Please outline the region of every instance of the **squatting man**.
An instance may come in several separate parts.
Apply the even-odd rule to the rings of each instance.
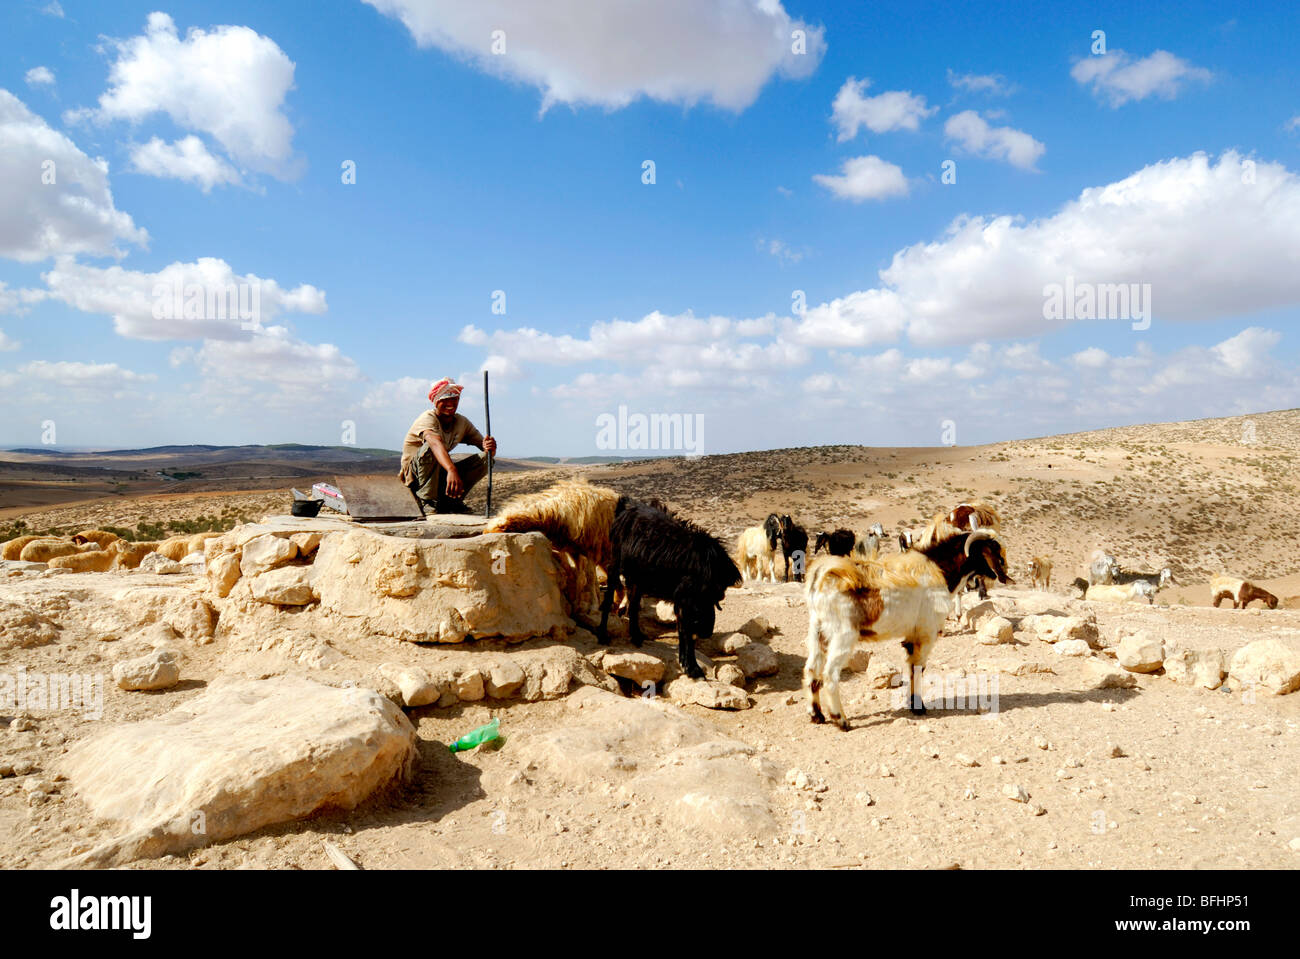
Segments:
[[[490,458],[496,454],[497,444],[492,436],[484,437],[468,419],[457,412],[463,386],[456,384],[449,378],[443,378],[432,384],[428,397],[433,406],[415,419],[403,443],[400,478],[424,505],[439,513],[470,513],[462,498],[487,472]],[[462,455],[453,460],[451,450],[462,443],[479,448],[483,453]]]

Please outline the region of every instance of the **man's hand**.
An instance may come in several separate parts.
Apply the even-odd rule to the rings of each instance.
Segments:
[[[463,495],[464,491],[463,485],[457,469],[453,466],[451,469],[447,470],[447,477],[445,491],[448,497],[454,499],[458,499]]]
[[[497,448],[497,444],[494,438],[490,436],[484,438],[484,450],[491,455],[495,456]]]

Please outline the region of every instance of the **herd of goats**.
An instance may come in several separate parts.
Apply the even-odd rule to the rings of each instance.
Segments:
[[[934,517],[918,534],[900,533],[897,552],[883,550],[887,537],[878,523],[862,538],[847,528],[818,534],[808,561],[808,533],[788,516],[770,515],[763,525],[742,530],[733,556],[713,534],[678,516],[660,500],[642,502],[581,480],[563,480],[543,491],[515,499],[486,524],[485,532],[542,532],[560,557],[561,587],[576,617],[599,606],[600,624],[592,627],[600,643],[609,644],[608,622],[617,593],[628,616],[630,641],[639,648],[646,638],[636,614],[644,597],[664,600],[672,604],[677,626],[679,664],[689,678],[705,678],[695,652],[696,639],[709,640],[727,590],[749,581],[776,580],[775,555],[779,547],[785,559],[785,579],[804,580],[809,618],[804,683],[812,720],[849,728],[840,700],[839,675],[858,643],[898,639],[906,650],[913,713],[926,712],[917,687],[932,646],[964,591],[975,590],[986,597],[985,580],[1012,583],[997,510],[984,503],[964,503]],[[85,531],[70,538],[23,536],[3,544],[3,558],[42,562],[78,573],[137,568],[152,551],[178,561],[204,549],[205,540],[223,534],[207,533],[155,543],[129,543],[106,531]],[[1099,549],[1088,558],[1087,577],[1074,580],[1086,600],[1154,602],[1156,591],[1174,582],[1170,569],[1139,573],[1122,569],[1114,558]],[[1229,598],[1236,609],[1258,599],[1274,610],[1279,598],[1242,578],[1220,575],[1210,580],[1214,606]],[[1035,556],[1027,567],[1033,585],[1050,588],[1052,562]]]
[[[574,611],[592,608],[599,596],[600,622],[593,630],[601,644],[609,644],[608,621],[618,592],[625,596],[630,642],[639,647],[646,639],[635,612],[645,596],[671,602],[676,619],[679,663],[688,677],[705,677],[695,653],[695,640],[708,640],[727,589],[766,577],[776,581],[775,556],[779,546],[784,557],[786,579],[804,580],[809,616],[804,684],[811,719],[849,729],[840,698],[838,677],[858,643],[900,639],[907,657],[912,713],[924,714],[918,683],[930,650],[964,590],[974,589],[985,595],[985,579],[1012,584],[1005,548],[998,538],[1002,521],[993,506],[966,502],[933,518],[919,534],[900,533],[897,552],[883,551],[885,532],[878,523],[862,538],[846,528],[818,534],[805,569],[809,534],[788,516],[770,515],[763,525],[742,530],[733,557],[716,537],[681,517],[660,501],[639,502],[612,489],[567,479],[546,490],[513,500],[487,524],[485,532],[543,532],[563,559],[564,591]],[[1169,568],[1146,574],[1123,570],[1111,556],[1099,550],[1089,558],[1088,578],[1075,580],[1088,600],[1154,600],[1156,590],[1174,582]],[[1276,609],[1277,597],[1243,580],[1219,575],[1212,582],[1214,606],[1227,597],[1236,609],[1257,598]],[[1027,566],[1034,586],[1050,587],[1052,562],[1036,556]],[[603,572],[603,598],[598,586]]]

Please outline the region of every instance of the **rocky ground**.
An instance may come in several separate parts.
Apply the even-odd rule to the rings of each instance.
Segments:
[[[353,739],[410,743],[413,778],[346,811],[331,811],[127,863],[130,868],[333,868],[327,842],[363,867],[820,867],[1294,868],[1300,861],[1300,802],[1292,782],[1300,745],[1300,695],[1271,693],[1269,683],[1300,674],[1300,609],[1210,610],[1201,561],[1207,548],[1286,598],[1297,593],[1294,525],[1285,511],[1288,413],[1255,416],[1257,447],[1236,449],[1242,423],[1180,425],[1008,444],[982,451],[808,451],[600,468],[592,476],[633,493],[653,491],[724,537],[783,505],[811,525],[905,524],[957,497],[999,495],[1014,566],[1036,551],[1057,557],[1054,590],[999,586],[970,627],[954,621],[930,660],[931,678],[982,693],[982,705],[941,704],[915,719],[890,685],[904,659],[897,643],[881,644],[866,667],[844,675],[843,695],[851,732],[810,724],[800,690],[807,616],[798,584],[755,584],[729,592],[705,657],[713,675],[744,684],[704,693],[677,678],[672,628],[646,612],[652,641],[635,658],[623,635],[604,651],[584,629],[566,637],[429,646],[403,641],[380,616],[358,621],[308,571],[352,556],[266,558],[220,597],[210,574],[127,572],[60,575],[6,568],[0,582],[0,673],[105,673],[102,720],[71,710],[0,710],[0,867],[29,869],[80,863],[118,841],[127,827],[97,813],[79,747],[123,725],[157,720],[223,689],[231,679],[376,689],[408,707],[409,737],[398,718]],[[1180,581],[1152,607],[1079,602],[1064,574],[1095,542],[1134,562],[1170,563]],[[114,665],[156,656],[170,650],[180,679],[158,690],[122,689],[113,680]],[[252,583],[268,573],[307,587],[306,602],[287,605],[256,600]],[[453,756],[445,743],[496,716],[506,742]],[[1274,641],[1271,680],[1233,657],[1260,641]],[[289,691],[269,705],[297,723],[329,709],[299,709]],[[801,488],[795,464],[824,459],[815,489]],[[390,584],[384,603],[403,601],[404,581],[376,569],[369,578]],[[511,477],[521,490],[546,484],[549,472]],[[298,776],[262,771],[268,783]]]

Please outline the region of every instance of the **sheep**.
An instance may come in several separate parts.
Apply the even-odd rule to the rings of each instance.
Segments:
[[[1166,587],[1174,582],[1171,570],[1167,567],[1161,569],[1158,573],[1154,572],[1134,571],[1126,570],[1116,566],[1112,575],[1113,583],[1123,585],[1140,580],[1148,581],[1158,590]]]
[[[629,596],[629,634],[632,644],[639,647],[645,640],[636,612],[644,595],[672,602],[677,625],[679,663],[687,676],[699,680],[705,675],[695,656],[695,640],[711,638],[715,623],[715,609],[720,609],[727,588],[742,584],[742,575],[718,539],[691,523],[648,506],[621,497],[610,532],[613,556],[601,610],[601,622],[596,634],[601,645],[609,644],[607,626],[615,584],[621,575]]]
[[[620,495],[613,489],[596,486],[582,480],[563,480],[548,489],[513,500],[485,526],[485,533],[538,531],[546,535],[555,550],[567,554],[576,566],[582,566],[584,560],[608,572],[611,555],[609,532]],[[596,606],[598,601],[594,575],[575,575],[567,580],[572,591],[566,597],[574,610]]]
[[[1092,552],[1088,558],[1088,579],[1089,585],[1110,584],[1114,582],[1115,575],[1118,571],[1118,565],[1115,559],[1103,550],[1099,549]]]
[[[55,538],[40,538],[27,543],[22,549],[18,558],[27,562],[47,562],[56,557],[76,554],[78,550],[76,545],[69,541]]]
[[[805,577],[804,573],[807,560],[808,533],[805,529],[795,523],[790,515],[785,515],[780,518],[780,526],[782,549],[785,562],[785,582],[790,582],[791,563],[792,557],[795,561],[795,574],[797,582],[803,582]]]
[[[1233,609],[1245,609],[1250,601],[1259,600],[1265,603],[1269,609],[1276,609],[1279,601],[1277,596],[1241,578],[1224,575],[1217,575],[1211,578],[1211,592],[1213,605],[1218,608],[1223,599],[1231,599]]]
[[[1030,562],[1030,580],[1032,588],[1039,588],[1040,581],[1043,588],[1050,588],[1053,564],[1050,559],[1036,556]]]
[[[78,572],[107,572],[112,568],[116,558],[116,553],[105,550],[91,550],[53,558],[48,563],[49,568],[63,568]]]
[[[112,543],[121,538],[116,534],[98,529],[87,529],[74,534],[71,538],[73,543],[80,545],[91,543],[95,544],[96,548],[102,550]]]
[[[1093,584],[1089,586],[1084,596],[1085,600],[1108,602],[1126,602],[1144,599],[1150,604],[1154,604],[1155,594],[1155,588],[1151,582],[1140,579],[1128,584]]]
[[[928,546],[874,560],[832,556],[816,559],[809,573],[806,590],[809,613],[808,654],[802,683],[809,696],[809,715],[815,724],[828,718],[842,730],[850,729],[839,696],[839,673],[853,652],[855,641],[875,642],[890,638],[901,639],[907,655],[912,713],[919,715],[926,713],[917,684],[930,651],[951,609],[953,594],[973,576],[985,575],[1010,584],[1005,549],[990,529],[949,532],[944,538],[932,537]]]
[[[5,560],[19,560],[23,548],[30,543],[40,539],[45,539],[50,538],[40,535],[23,535],[4,543],[3,547],[3,551],[0,555]]]
[[[825,547],[832,556],[848,556],[853,550],[857,541],[856,535],[852,530],[845,528],[839,528],[830,533],[822,532],[816,536],[814,548],[814,555]]]
[[[157,550],[160,543],[156,541],[130,542],[123,540],[119,540],[110,544],[108,550],[116,556],[115,569],[136,569],[146,555]]]
[[[763,569],[766,567],[769,580],[775,582],[775,554],[767,533],[763,527],[748,527],[740,533],[734,557],[735,564],[741,570],[744,581],[755,580],[761,582],[763,578]]]
[[[156,551],[170,560],[178,561],[190,552],[189,547],[190,538],[188,535],[171,537],[161,542]]]

